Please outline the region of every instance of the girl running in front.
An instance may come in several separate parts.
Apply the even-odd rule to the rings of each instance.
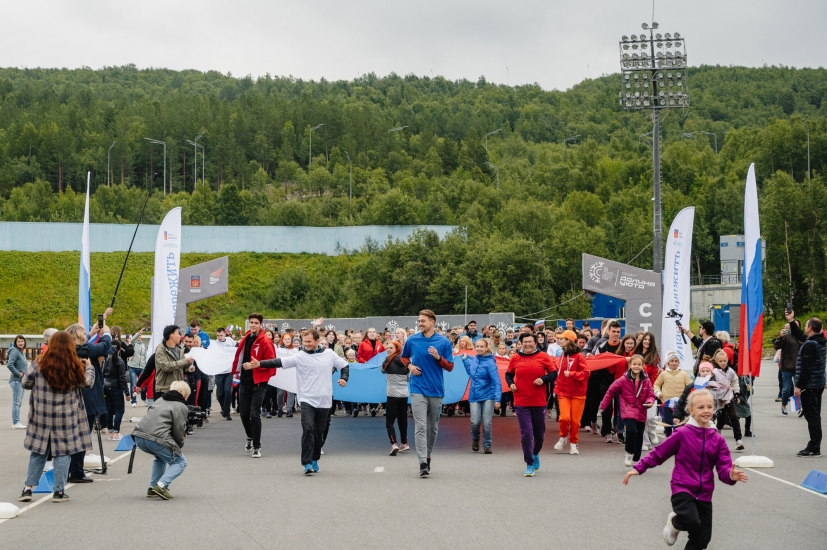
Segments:
[[[670,546],[675,545],[680,531],[686,531],[688,535],[687,550],[706,549],[712,537],[712,499],[714,487],[713,467],[717,470],[719,481],[733,486],[738,481],[747,482],[747,475],[733,466],[729,449],[725,441],[712,424],[712,418],[716,407],[714,397],[710,391],[702,389],[690,393],[688,401],[689,422],[658,446],[624,476],[623,482],[626,486],[632,476],[641,475],[651,468],[661,465],[671,457],[675,457],[671,483],[672,493],[671,499],[673,510],[668,516],[662,539]]]
[[[586,360],[576,343],[577,337],[573,331],[568,330],[563,332],[560,339],[562,353],[559,364],[558,376],[552,390],[556,393],[560,409],[559,422],[560,438],[553,448],[557,451],[562,451],[566,444],[570,444],[569,454],[574,455],[580,454],[578,448],[580,423],[584,409],[588,384],[590,373],[586,365]]]
[[[502,385],[494,356],[488,339],[482,338],[475,343],[476,357],[470,356],[464,353],[461,356],[465,369],[470,379],[469,399],[471,422],[472,451],[479,452],[480,429],[482,423],[483,454],[492,454],[492,419],[495,409],[499,409],[500,405],[498,401],[502,393]]]
[[[635,355],[630,358],[628,371],[610,386],[601,403],[599,412],[606,409],[611,403],[614,397],[619,395],[621,417],[626,429],[625,450],[626,450],[625,465],[630,466],[640,460],[643,442],[643,437],[647,415],[647,409],[653,406],[656,401],[651,382],[643,371],[644,365],[644,358],[639,355]]]

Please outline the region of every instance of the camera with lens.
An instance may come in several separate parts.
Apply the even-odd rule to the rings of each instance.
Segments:
[[[666,314],[667,318],[675,319],[675,323],[681,335],[684,344],[688,343],[685,334],[683,333],[681,321],[683,317],[683,313],[677,312],[674,308],[669,310]]]
[[[188,409],[188,414],[186,424],[186,433],[190,434],[194,433],[192,427],[197,424],[200,426],[207,417],[206,412],[201,410],[202,409],[198,406],[187,405]]]
[[[90,359],[88,345],[84,344],[85,345],[76,346],[76,354],[79,359],[84,360]]]

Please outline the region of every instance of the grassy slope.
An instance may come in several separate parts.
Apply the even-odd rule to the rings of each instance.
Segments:
[[[62,328],[76,322],[79,252],[50,253],[0,252],[0,279],[3,291],[0,295],[0,333],[38,333],[50,326]],[[307,254],[272,254],[240,253],[229,255],[230,286],[228,294],[193,304],[189,315],[199,317],[211,334],[216,326],[241,323],[251,310],[274,316],[280,313],[264,307],[263,299],[275,275],[286,269],[302,266],[310,273],[327,274],[347,267],[355,260],[348,256],[331,257]],[[150,253],[132,253],[122,281],[111,322],[131,331],[150,324],[150,280],[152,276],[154,255]],[[95,253],[91,254],[92,306],[93,317],[109,305],[125,256],[124,252],[112,253]],[[223,254],[182,254],[181,268],[222,256]]]

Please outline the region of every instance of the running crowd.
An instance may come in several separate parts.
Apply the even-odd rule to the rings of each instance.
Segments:
[[[577,455],[580,433],[602,437],[606,443],[623,443],[628,471],[623,483],[674,456],[672,509],[663,534],[668,544],[674,544],[680,531],[688,531],[687,548],[705,548],[711,538],[713,467],[721,481],[731,485],[748,478],[733,466],[721,429],[732,428],[736,451],[743,451],[742,435],[752,436],[749,398],[753,380],[737,375],[738,348],[709,321],[701,323],[697,335],[683,328],[698,351],[692,374],[682,369],[677,354],[669,353],[662,362],[653,333],[621,334],[621,323],[606,319],[599,328],[577,327],[572,319],[556,330],[526,325],[501,332],[491,325],[478,332],[474,320],[461,329],[441,330],[432,311],[421,310],[415,329],[319,332],[323,317],[312,322],[310,328],[280,332],[254,313],[247,316],[248,331],[237,340],[221,327],[212,341],[194,319],[184,335],[178,326],[166,326],[156,350],[147,350],[141,329],[132,336],[108,325],[103,321],[88,331],[80,325],[45,330],[43,352],[29,365],[25,358],[26,338],[18,336],[9,352],[10,384],[14,390],[13,427],[27,430],[24,447],[31,452],[27,478],[19,501],[29,501],[49,459],[55,470],[54,502],[66,502],[65,483],[91,483],[84,469],[85,452],[92,449],[91,434],[97,430],[118,441],[126,403],[136,408],[139,396],[149,407],[132,434],[137,447],[155,458],[146,496],[173,499],[168,487],[185,470],[184,438],[208,423],[214,389],[223,419],[232,420],[232,412],[239,414],[246,436],[245,450],[254,458],[262,457],[262,417],[301,415],[301,462],[305,476],[317,473],[332,416],[340,409],[351,415],[384,413],[392,455],[409,450],[407,416],[413,416],[415,449],[421,478],[430,475],[440,415],[470,415],[471,451],[492,453],[492,416],[512,411],[519,425],[526,478],[538,472],[548,419],[554,410],[560,431],[555,450]],[[786,415],[789,399],[800,398],[811,440],[799,456],[820,456],[820,405],[825,383],[826,339],[820,319],[809,318],[803,331],[788,311],[788,324],[774,344],[779,351],[781,412]],[[347,386],[351,364],[366,362],[386,350],[382,370],[387,376],[386,403],[342,403],[333,401],[333,374],[339,370],[338,385]],[[188,353],[192,348],[214,345],[235,348],[232,371],[215,376],[204,375]],[[444,405],[444,372],[454,369],[454,355],[459,356],[469,377],[468,400]],[[279,369],[296,369],[297,393],[293,395],[267,384]],[[31,390],[28,426],[19,420],[23,389]],[[701,472],[704,491],[691,490]],[[663,443],[655,431],[659,423],[665,427]]]

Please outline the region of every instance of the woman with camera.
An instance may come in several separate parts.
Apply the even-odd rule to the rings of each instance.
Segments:
[[[174,480],[182,474],[187,465],[182,449],[186,435],[188,412],[186,401],[191,392],[189,385],[183,380],[171,382],[170,390],[158,398],[137,426],[132,435],[138,448],[145,452],[154,456],[154,460],[147,497],[160,497],[166,501],[173,498],[169,491],[169,487]]]
[[[67,502],[69,498],[64,491],[72,454],[84,452],[93,448],[80,388],[91,388],[95,379],[95,369],[87,358],[82,363],[75,353],[75,343],[70,335],[61,331],[51,337],[47,351],[33,362],[22,384],[25,389],[31,390],[29,417],[24,447],[31,452],[26,482],[22,493],[18,500],[25,502],[32,500],[32,489],[39,483],[48,455],[52,454],[54,467],[54,502]]]

